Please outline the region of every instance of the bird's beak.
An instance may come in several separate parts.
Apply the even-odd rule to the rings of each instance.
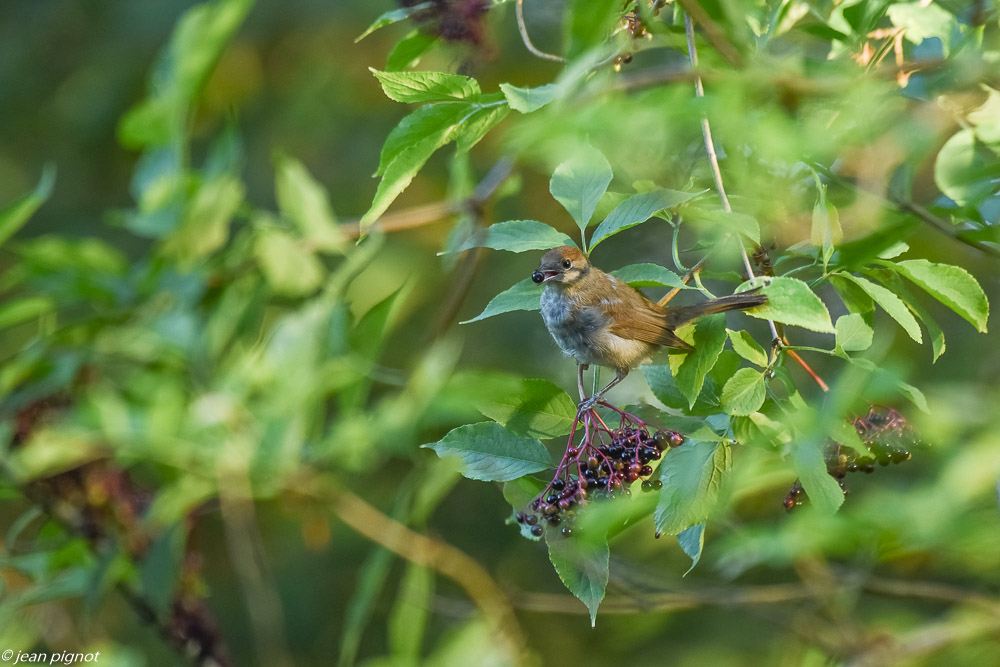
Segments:
[[[561,272],[550,270],[545,271],[541,270],[536,270],[532,275],[533,282],[537,284],[542,284],[558,276]]]

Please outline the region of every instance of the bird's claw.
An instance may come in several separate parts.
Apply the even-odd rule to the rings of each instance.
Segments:
[[[595,395],[581,401],[578,405],[578,414],[591,410],[597,403],[600,397]]]

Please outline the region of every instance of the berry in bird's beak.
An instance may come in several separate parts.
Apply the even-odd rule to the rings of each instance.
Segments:
[[[532,279],[534,283],[541,284],[560,275],[560,271],[548,271],[536,270],[532,275]]]

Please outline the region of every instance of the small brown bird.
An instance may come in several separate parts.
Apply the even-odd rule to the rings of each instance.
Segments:
[[[660,347],[688,350],[694,349],[675,334],[675,329],[701,316],[733,310],[750,308],[766,304],[767,296],[756,293],[744,293],[718,298],[696,305],[668,307],[657,304],[623,281],[594,267],[578,248],[563,245],[547,251],[531,278],[536,284],[546,284],[541,299],[541,313],[547,328],[563,352],[577,361],[579,395],[584,398],[583,373],[591,363],[616,370],[616,378],[595,395],[581,403],[581,409],[590,408],[611,388],[624,379],[631,369],[648,361]]]

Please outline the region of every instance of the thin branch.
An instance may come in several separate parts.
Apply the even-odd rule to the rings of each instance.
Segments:
[[[702,132],[717,191],[722,202],[723,208],[727,213],[732,213],[732,208],[725,190],[720,167],[712,136],[710,124],[707,115],[703,115],[701,122]],[[689,58],[692,70],[697,71],[698,67],[698,57],[696,47],[693,21],[689,12],[685,11],[685,28]],[[754,271],[742,240],[737,236],[738,243],[741,255],[747,275],[752,280],[755,276]],[[696,97],[701,98],[705,96],[703,83],[701,77],[696,75],[694,82]],[[774,321],[768,320],[773,340],[780,340]],[[685,0],[682,4],[686,10],[689,3]]]
[[[325,485],[314,494],[327,502],[339,519],[360,534],[410,562],[433,569],[456,582],[476,605],[498,640],[516,664],[528,664],[526,640],[508,598],[489,574],[476,560],[452,545],[417,532],[388,516],[353,493],[343,488]]]
[[[515,10],[518,28],[523,42],[528,51],[537,57],[554,62],[567,62],[562,57],[544,52],[536,48],[532,42],[528,34],[523,11],[523,0],[516,0]]]
[[[734,67],[740,67],[742,63],[742,57],[738,50],[729,42],[724,31],[707,13],[696,0],[677,0],[684,10],[686,28],[693,17],[704,30],[706,38],[719,53]],[[689,38],[689,55],[693,48],[693,35]],[[692,65],[696,68],[696,56]]]

